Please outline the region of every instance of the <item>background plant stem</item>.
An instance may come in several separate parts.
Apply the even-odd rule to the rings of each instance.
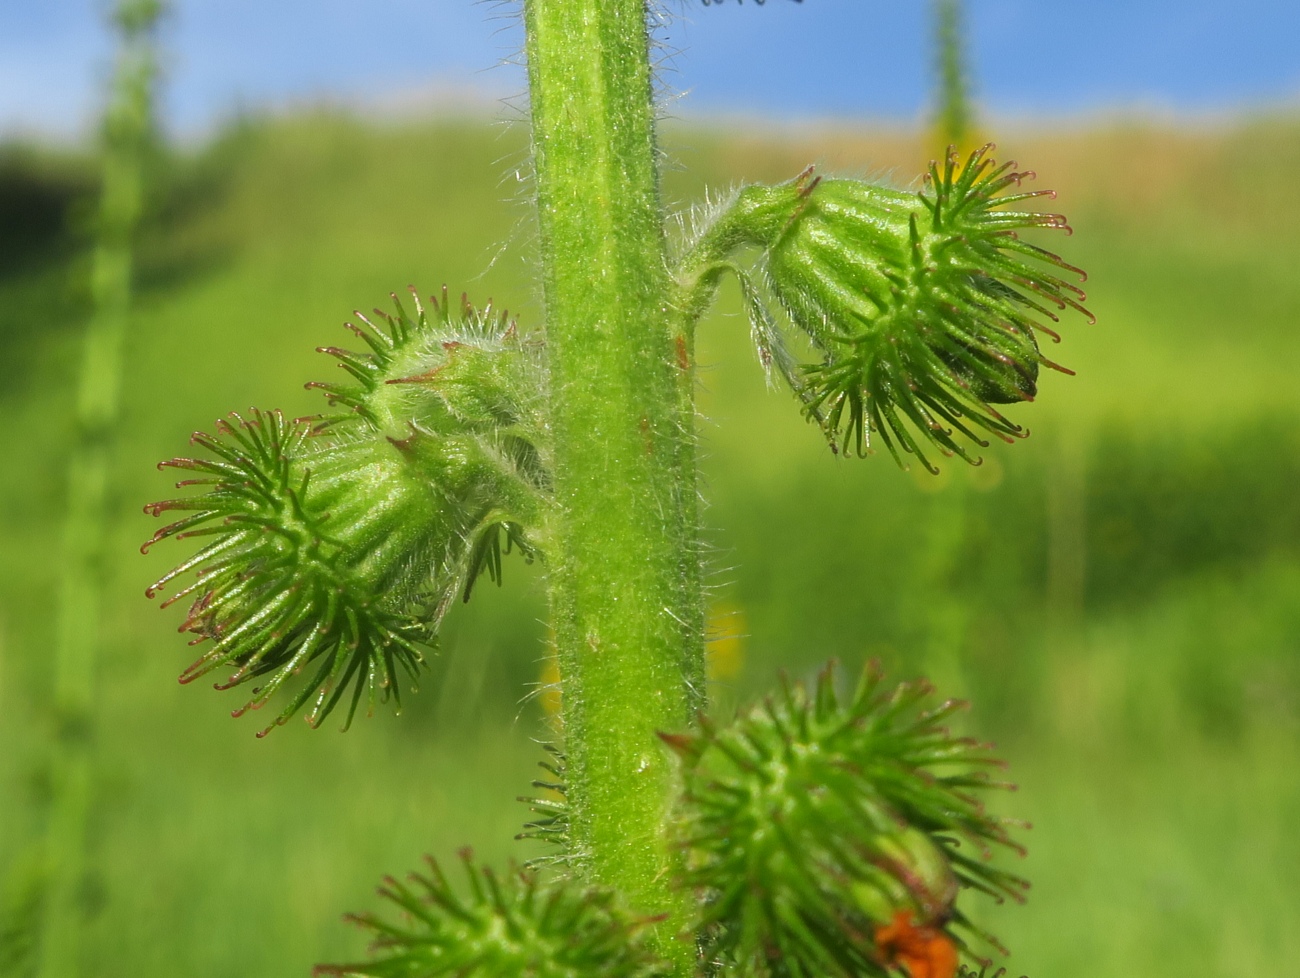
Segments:
[[[549,591],[562,686],[573,856],[588,879],[617,888],[637,912],[664,917],[662,949],[686,974],[692,966],[693,946],[670,938],[682,925],[685,896],[670,889],[663,825],[671,771],[655,731],[682,728],[700,694],[691,681],[702,675],[694,495],[694,450],[689,399],[691,369],[689,337],[676,338],[669,327],[668,280],[655,154],[654,109],[644,0],[529,0],[525,6],[539,222],[541,237],[559,526]]]
[[[50,758],[52,794],[44,845],[46,878],[39,973],[43,978],[68,978],[79,973],[86,862],[86,833],[92,793],[95,672],[101,642],[103,549],[110,516],[107,505],[114,431],[119,413],[124,336],[130,309],[132,282],[132,238],[141,213],[143,157],[152,115],[151,90],[156,69],[148,33],[159,11],[156,5],[125,0],[117,7],[123,41],[105,121],[103,171],[90,282],[93,310],[85,335],[76,405],[76,438],[70,462],[56,635],[54,704],[57,729]],[[134,9],[146,7],[151,12],[143,17]]]
[[[937,76],[937,100],[935,124],[936,153],[941,158],[947,155],[948,147],[955,147],[963,155],[973,149],[973,110],[970,102],[966,45],[966,21],[961,0],[934,0],[935,64]]]

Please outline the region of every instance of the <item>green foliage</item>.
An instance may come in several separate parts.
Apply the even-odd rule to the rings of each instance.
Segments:
[[[393,924],[372,913],[352,919],[374,935],[375,958],[365,963],[318,967],[315,974],[375,978],[581,978],[598,975],[613,978],[661,978],[671,973],[646,942],[644,924],[626,916],[612,892],[566,883],[543,883],[530,872],[511,871],[503,877],[476,865],[467,851],[462,856],[469,893],[457,893],[435,860],[429,859],[425,874],[412,874],[409,883],[389,878],[379,893],[403,913],[404,923]]]
[[[955,927],[971,932],[970,920],[955,906],[959,886],[1021,900],[1026,881],[989,863],[991,845],[1022,851],[1008,836],[1006,820],[989,814],[974,793],[1000,785],[988,779],[986,768],[1000,764],[985,746],[950,734],[942,724],[965,704],[949,701],[927,711],[919,706],[932,690],[924,682],[885,688],[878,667],[870,666],[846,702],[836,694],[834,669],[823,670],[813,691],[786,683],[775,695],[722,728],[706,722],[698,733],[665,737],[681,757],[684,784],[679,813],[687,879],[706,899],[704,918],[713,936],[713,952],[737,963],[741,972],[792,976],[886,974],[893,965],[886,934],[897,919],[932,930],[937,954],[952,946],[940,933]]]
[[[540,339],[522,337],[506,315],[438,301],[353,327],[367,351],[326,348],[352,380],[321,385],[331,410],[309,419],[256,410],[218,422],[216,436],[194,435],[201,457],[171,460],[200,492],[149,505],[148,514],[184,513],[150,540],[204,538],[206,544],[149,588],[150,596],[193,574],[167,602],[191,602],[181,630],[210,645],[181,681],[231,668],[218,689],[258,681],[244,712],[287,694],[271,730],[310,702],[313,727],[344,702],[349,724],[362,699],[397,698],[401,672],[414,679],[450,605],[485,572],[499,583],[504,552],[546,557],[554,649],[563,681],[563,768],[524,834],[561,844],[555,880],[478,869],[466,856],[469,896],[458,895],[438,868],[382,891],[409,919],[358,918],[377,938],[374,962],[322,968],[323,974],[555,978],[599,973],[634,978],[714,972],[738,975],[953,978],[968,935],[982,932],[956,904],[960,887],[1019,898],[1025,881],[987,862],[992,845],[1019,849],[978,798],[992,754],[940,726],[957,705],[922,710],[923,683],[886,691],[872,671],[843,705],[828,672],[812,692],[795,685],[729,726],[675,732],[703,700],[703,598],[695,431],[695,330],[726,271],[737,273],[762,360],[785,378],[836,451],[866,454],[878,437],[896,459],[912,454],[933,472],[929,448],[975,462],[965,445],[1024,433],[997,406],[1035,399],[1044,358],[1036,336],[1066,308],[1086,314],[1083,292],[1056,274],[1079,270],[1017,235],[1066,226],[1061,216],[998,209],[1042,194],[1006,193],[1026,175],[979,152],[932,167],[927,188],[914,194],[849,179],[746,186],[715,214],[671,275],[660,193],[644,0],[525,0],[544,325]],[[116,416],[122,324],[130,280],[129,235],[141,211],[138,148],[147,128],[152,61],[146,56],[121,72],[122,103],[107,118],[108,162],[93,290],[105,315],[91,332],[79,416],[86,433],[102,435]],[[66,851],[79,853],[90,782],[84,750],[72,777]],[[134,44],[161,8],[149,0],[121,7],[119,25]],[[60,674],[83,677],[71,706],[85,709],[88,670],[61,660]],[[743,247],[759,249],[755,274],[730,263]],[[675,798],[675,769],[657,734],[681,755],[681,794]],[[97,622],[89,597],[64,622]],[[814,348],[817,362],[797,364],[793,344]],[[68,538],[96,540],[73,519]],[[102,485],[74,467],[73,484]]]
[[[29,857],[16,863],[8,868],[5,890],[0,893],[0,975],[4,978],[31,978],[36,974],[41,961],[43,903],[47,898],[46,868],[38,859]]]
[[[1244,574],[1274,554],[1300,554],[1300,477],[1300,433],[1293,418],[1268,416],[1194,432],[1140,429],[1112,419],[1097,432],[1087,462],[1088,553],[1087,584],[1089,600],[1102,607],[1132,606],[1174,588],[1184,575],[1212,572]]]
[[[162,465],[198,474],[177,486],[211,486],[204,494],[150,503],[147,513],[189,512],[158,531],[145,547],[167,538],[216,537],[148,588],[150,597],[192,570],[198,577],[163,603],[193,599],[182,628],[212,647],[180,676],[186,683],[227,664],[237,667],[220,689],[266,676],[243,711],[262,706],[291,678],[308,669],[312,678],[293,695],[272,725],[282,724],[314,696],[308,722],[317,726],[350,690],[349,724],[364,692],[371,702],[391,696],[399,703],[399,668],[414,678],[448,605],[484,571],[500,581],[502,542],[531,560],[537,552],[523,525],[537,526],[548,479],[538,444],[542,430],[536,416],[542,373],[535,351],[505,314],[452,309],[445,292],[427,311],[417,298],[414,319],[396,302],[396,316],[375,310],[382,328],[358,314],[362,327],[350,327],[370,348],[365,354],[324,347],[357,382],[350,385],[312,384],[325,390],[335,413],[289,422],[280,413],[256,411],[218,423],[219,438],[196,432],[193,441],[211,457],[174,459]]]
[[[45,759],[52,790],[46,810],[40,880],[39,915],[33,939],[40,978],[77,978],[86,908],[84,900],[88,825],[92,801],[96,686],[104,602],[103,562],[111,530],[112,463],[120,412],[125,335],[132,303],[134,242],[143,211],[145,162],[153,132],[154,84],[158,66],[151,36],[165,5],[155,0],[122,0],[113,10],[120,41],[103,119],[101,180],[93,227],[94,243],[88,278],[92,312],[84,332],[75,401],[75,442],[68,458],[56,632],[53,653],[53,716],[56,732]],[[6,934],[0,938],[0,957],[12,938]]]
[[[563,793],[524,834],[563,844],[556,863],[571,881],[599,885],[602,897],[520,881],[513,890],[470,868],[472,900],[456,899],[439,872],[384,891],[416,920],[413,930],[364,919],[379,935],[379,962],[333,970],[376,975],[645,973],[697,972],[696,942],[739,974],[953,977],[961,944],[948,927],[975,928],[954,903],[960,885],[1018,897],[1024,881],[958,849],[1012,841],[968,792],[985,785],[973,769],[994,759],[937,725],[955,706],[915,713],[923,685],[883,693],[873,672],[842,709],[827,674],[811,697],[799,686],[726,732],[676,733],[703,698],[703,598],[695,442],[695,329],[726,270],[739,275],[762,358],[785,377],[836,450],[868,451],[875,436],[934,471],[924,445],[974,461],[957,440],[1022,434],[994,405],[1034,399],[1042,357],[1035,335],[1067,307],[1085,313],[1082,291],[1047,270],[1079,271],[1017,233],[1066,225],[1059,215],[1000,210],[1043,193],[1003,193],[1027,176],[977,150],[963,166],[951,156],[917,195],[851,180],[810,179],[742,189],[703,228],[670,278],[659,189],[644,0],[530,0],[524,4],[545,327],[538,342],[523,340],[507,318],[443,302],[354,327],[369,352],[327,348],[354,382],[322,385],[332,412],[290,423],[279,412],[234,415],[194,441],[208,454],[164,464],[198,474],[206,493],[153,503],[147,513],[187,512],[152,539],[214,538],[148,589],[151,597],[183,574],[197,577],[166,601],[193,600],[182,628],[210,646],[181,681],[233,666],[221,689],[261,678],[245,710],[264,705],[297,674],[308,675],[264,734],[314,698],[313,727],[346,698],[349,723],[362,698],[397,697],[399,669],[414,678],[449,604],[485,570],[499,581],[503,548],[547,556],[554,650],[563,677],[564,776],[548,787]],[[681,808],[687,877],[679,880],[671,808],[674,773],[656,733],[687,759]],[[644,918],[645,954],[622,923],[583,916],[620,906]],[[823,360],[797,367],[783,334],[795,330]],[[746,245],[760,248],[757,276],[737,270],[730,259]],[[708,901],[699,934],[695,898]]]
[[[1045,376],[1042,411],[1068,417],[1082,429],[1088,595],[1072,655],[1058,663],[1044,630],[1045,498],[1055,462],[1054,415],[1030,439],[978,469],[947,465],[939,479],[831,458],[784,398],[765,395],[728,291],[700,334],[707,379],[709,524],[734,565],[722,595],[745,611],[742,674],[713,690],[720,716],[729,696],[761,696],[779,665],[802,677],[826,656],[882,655],[892,676],[929,672],[922,651],[936,587],[967,616],[956,654],[974,709],[968,728],[997,738],[1024,790],[997,807],[1031,817],[1033,897],[1026,906],[977,915],[1015,950],[1013,976],[1189,975],[1220,959],[1250,978],[1296,969],[1297,883],[1276,867],[1296,863],[1296,610],[1295,387],[1285,382],[1296,356],[1295,193],[1256,194],[1255,180],[1283,188],[1299,144],[1291,121],[1196,134],[1131,127],[1017,138],[1015,154],[1051,166],[1076,228],[1071,255],[1093,272],[1102,326],[1070,337],[1077,382]],[[128,539],[109,556],[117,654],[103,680],[98,748],[110,808],[91,820],[106,903],[86,934],[85,949],[104,974],[302,973],[306,962],[360,959],[359,935],[334,919],[366,897],[377,874],[472,841],[482,861],[502,866],[518,847],[508,799],[531,777],[537,704],[519,702],[537,676],[543,609],[523,570],[450,617],[434,672],[396,720],[385,715],[341,738],[292,729],[257,743],[167,681],[175,627],[138,596],[166,547],[144,560],[128,545],[148,520],[129,515]],[[222,197],[201,196],[175,223],[147,229],[141,269],[145,294],[128,351],[125,411],[133,419],[120,470],[126,499],[154,498],[160,454],[229,405],[257,403],[281,390],[289,416],[318,410],[302,385],[327,325],[356,300],[437,269],[465,281],[518,214],[500,198],[494,161],[520,144],[484,123],[445,122],[374,127],[332,115],[257,121],[240,155],[221,157]],[[8,305],[4,320],[25,323],[21,346],[5,348],[20,382],[0,392],[12,422],[0,435],[5,457],[18,461],[0,474],[0,584],[4,645],[0,652],[0,866],[24,839],[31,757],[42,730],[26,700],[48,680],[50,534],[60,497],[56,460],[66,443],[71,332]],[[670,134],[669,151],[693,164],[667,174],[666,199],[791,171],[814,151],[781,139],[691,129]],[[843,158],[846,169],[904,165],[917,148],[880,135]],[[961,528],[940,577],[921,577],[928,519]],[[484,294],[531,296],[509,253],[474,289]],[[6,266],[6,298],[43,288],[54,302],[68,267],[56,264],[53,285]],[[424,199],[430,181],[460,187],[451,201]],[[1251,282],[1249,290],[1221,290],[1223,267]],[[1275,571],[1264,586],[1258,566],[1271,554]]]

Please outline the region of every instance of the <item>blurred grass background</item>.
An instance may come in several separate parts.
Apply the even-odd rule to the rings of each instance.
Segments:
[[[902,473],[887,458],[836,460],[785,393],[766,391],[733,291],[701,333],[710,539],[713,546],[715,703],[722,712],[768,687],[781,668],[802,677],[833,656],[854,668],[877,656],[899,677],[923,674],[974,702],[970,728],[999,742],[1022,789],[1005,808],[1034,822],[1025,870],[1036,885],[1027,908],[991,908],[982,915],[1015,951],[1007,967],[1040,978],[1111,975],[1272,977],[1300,970],[1300,767],[1300,186],[1300,119],[1275,116],[1197,131],[1131,123],[1010,134],[1001,147],[1040,173],[1078,233],[1050,243],[1088,270],[1096,326],[1069,325],[1064,344],[1047,352],[1079,374],[1045,379],[1041,401],[1016,412],[1035,436],[991,451],[982,468]],[[535,692],[545,653],[537,572],[515,563],[503,589],[483,588],[449,619],[443,651],[402,716],[369,719],[344,736],[298,724],[255,742],[256,720],[231,721],[240,694],[179,688],[173,678],[188,661],[175,613],[158,613],[141,592],[180,550],[137,551],[155,526],[139,509],[171,488],[153,466],[226,411],[256,405],[310,414],[320,402],[301,385],[335,368],[312,348],[345,340],[341,321],[411,283],[493,297],[537,325],[523,131],[469,119],[377,126],[326,111],[240,122],[203,149],[157,159],[129,356],[99,730],[87,972],[104,976],[306,974],[312,962],[356,956],[362,941],[338,916],[374,905],[373,884],[468,843],[494,862],[529,853],[513,841],[545,728]],[[0,149],[0,783],[0,870],[19,860],[40,824],[58,546],[75,369],[87,307],[85,217],[96,184],[94,159],[72,151],[13,145]],[[911,179],[928,156],[921,137],[906,131],[669,129],[666,197],[675,207],[743,179],[785,179],[815,160],[831,171]]]

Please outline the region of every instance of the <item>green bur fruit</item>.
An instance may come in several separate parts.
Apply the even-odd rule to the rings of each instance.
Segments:
[[[389,877],[379,892],[402,912],[402,924],[393,924],[372,913],[350,918],[375,935],[373,960],[365,963],[319,966],[317,976],[364,976],[368,978],[585,978],[665,978],[672,971],[655,955],[644,938],[644,924],[620,912],[610,891],[559,881],[543,883],[531,872],[512,872],[500,878],[489,869],[476,866],[467,851],[461,853],[469,890],[465,896],[455,891],[436,862],[429,858],[427,874],[412,874],[408,884]]]
[[[995,164],[984,147],[960,166],[955,156],[931,167],[925,188],[917,194],[846,179],[814,179],[810,170],[786,185],[745,187],[700,235],[694,253],[715,260],[746,243],[763,248],[755,281],[740,272],[762,361],[782,373],[837,451],[867,452],[877,435],[896,459],[908,452],[933,471],[926,444],[974,462],[960,437],[986,448],[989,434],[1008,440],[1025,432],[995,406],[1034,399],[1041,365],[1062,369],[1041,354],[1036,333],[1060,339],[1049,326],[1065,308],[1086,314],[1083,292],[1054,272],[1084,273],[1017,235],[1025,229],[1069,229],[1061,215],[999,209],[1052,192],[1003,193],[1033,174],[1015,171],[1015,163]],[[801,367],[787,351],[779,324],[783,319],[802,333],[823,359]]]
[[[144,549],[166,537],[214,539],[147,589],[150,597],[193,570],[197,578],[163,603],[193,600],[180,629],[211,645],[180,677],[186,683],[226,665],[234,669],[219,689],[255,679],[263,680],[237,715],[266,703],[279,688],[304,671],[308,677],[270,726],[281,724],[314,697],[307,721],[316,726],[348,694],[349,724],[362,697],[399,699],[399,671],[414,679],[446,609],[483,572],[500,581],[502,549],[536,557],[548,477],[535,413],[545,385],[539,350],[522,339],[504,315],[452,309],[444,298],[411,318],[398,303],[396,316],[379,313],[385,326],[352,327],[371,349],[363,355],[329,348],[357,383],[322,386],[336,410],[318,417],[288,421],[278,412],[255,411],[218,422],[216,437],[197,432],[192,441],[208,454],[161,464],[197,473],[178,487],[207,486],[205,494],[151,503],[148,514],[181,511],[190,514],[160,529]]]
[[[706,722],[698,732],[664,737],[682,758],[683,792],[679,810],[685,879],[705,897],[705,926],[713,935],[712,955],[742,972],[811,978],[889,974],[890,962],[876,943],[876,934],[902,914],[917,925],[944,931],[957,947],[966,947],[965,939],[948,928],[980,936],[955,904],[959,887],[977,888],[998,898],[1022,898],[1025,882],[989,863],[991,845],[1023,851],[1009,838],[1006,821],[988,813],[971,793],[995,786],[983,769],[1000,764],[983,745],[950,735],[940,724],[964,705],[951,700],[927,712],[920,705],[931,689],[921,682],[884,690],[879,672],[869,667],[852,696],[843,703],[835,692],[833,670],[825,670],[811,695],[803,685],[784,685],[779,694],[720,728]]]

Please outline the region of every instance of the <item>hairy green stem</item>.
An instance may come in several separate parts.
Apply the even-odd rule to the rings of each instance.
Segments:
[[[702,666],[690,338],[674,332],[655,154],[653,96],[645,0],[528,0],[525,6],[539,222],[541,237],[559,530],[550,579],[553,626],[561,670],[572,854],[585,877],[618,889],[636,912],[662,917],[660,948],[685,974],[692,966],[693,946],[673,938],[685,924],[686,896],[670,886],[664,825],[672,768],[655,732],[682,728],[699,701]]]
[[[142,159],[151,117],[151,87],[156,68],[147,33],[160,9],[154,3],[124,0],[116,14],[123,31],[123,44],[106,119],[102,185],[91,270],[92,315],[85,336],[76,404],[76,438],[70,463],[57,622],[54,703],[58,728],[50,761],[53,792],[44,843],[46,874],[40,972],[41,978],[68,978],[79,973],[82,891],[85,868],[86,832],[92,792],[94,679],[100,643],[103,551],[108,521],[107,504],[113,435],[120,409],[123,340],[130,308],[132,281],[132,237],[140,215],[142,195]]]

